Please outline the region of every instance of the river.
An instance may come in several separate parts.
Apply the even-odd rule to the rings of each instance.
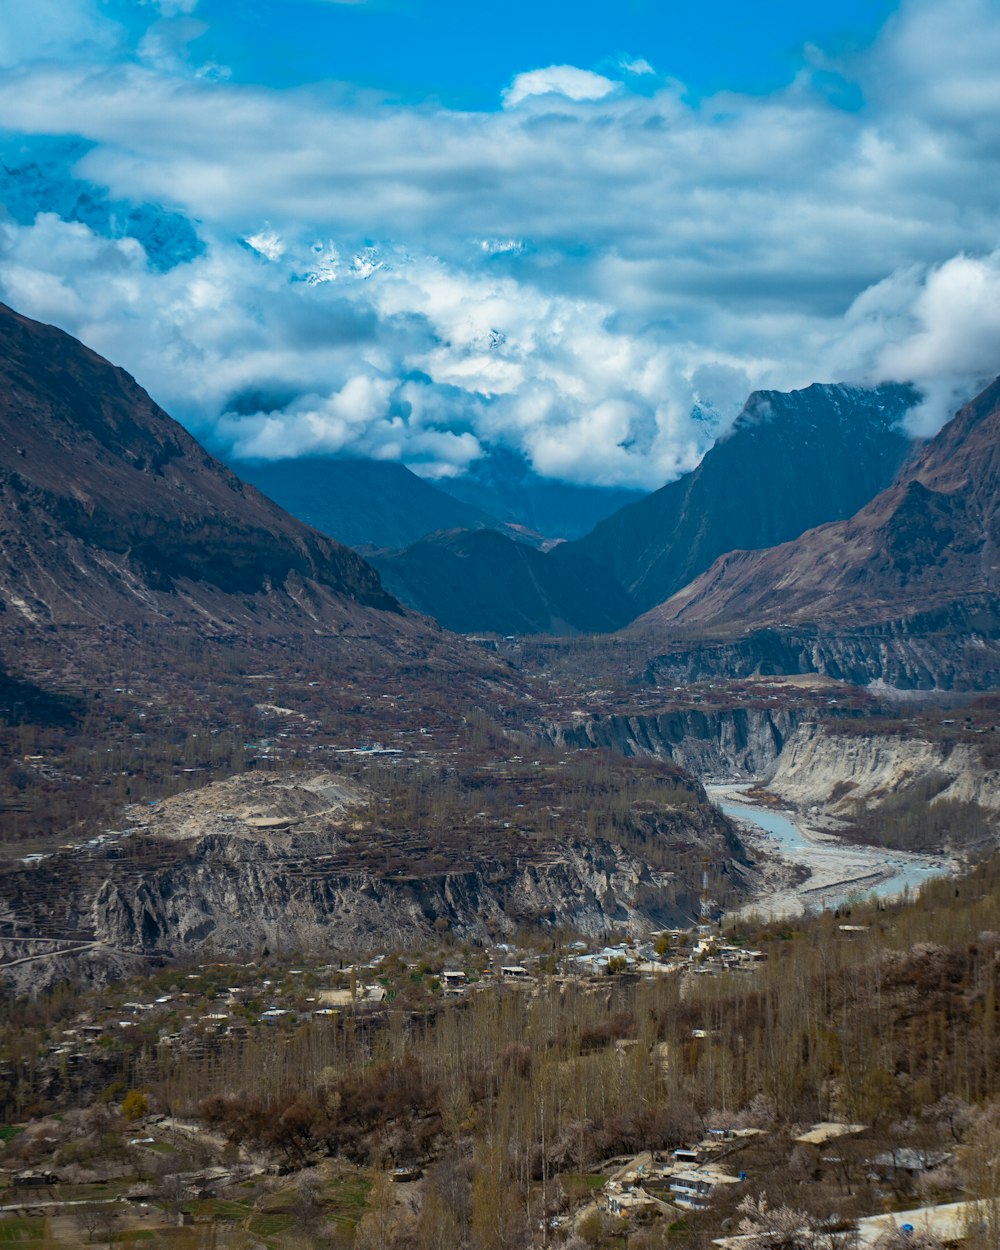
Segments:
[[[709,795],[725,814],[738,823],[749,841],[792,865],[804,866],[810,875],[798,886],[775,880],[750,905],[756,911],[777,916],[800,913],[805,907],[820,909],[840,906],[855,897],[895,897],[907,890],[913,891],[929,879],[952,872],[955,866],[943,855],[930,856],[866,846],[844,841],[829,833],[797,825],[789,814],[749,804],[740,789],[729,786],[708,786]]]

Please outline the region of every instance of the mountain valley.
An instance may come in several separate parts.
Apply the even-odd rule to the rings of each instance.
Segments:
[[[0,1031],[0,1110],[24,1132],[1,1148],[17,1184],[34,1168],[55,1195],[52,1219],[15,1204],[7,1221],[69,1221],[60,1191],[153,1204],[145,1228],[123,1207],[111,1232],[151,1232],[174,1199],[220,1246],[318,1244],[323,1220],[363,1248],[381,1202],[396,1222],[386,1245],[417,1245],[440,1185],[458,1196],[437,1246],[487,1245],[480,1214],[489,1177],[504,1176],[564,1244],[596,1214],[594,1246],[618,1236],[589,1196],[620,1202],[611,1158],[673,1176],[665,1158],[721,1132],[759,1169],[792,1167],[791,1125],[846,1119],[872,1136],[859,1159],[940,1142],[947,1104],[963,1151],[975,1138],[975,1099],[994,1097],[999,804],[994,599],[995,394],[988,391],[916,454],[896,428],[910,392],[816,388],[772,401],[778,432],[797,410],[835,411],[845,430],[877,410],[875,472],[858,511],[773,549],[732,553],[637,621],[639,601],[684,551],[699,560],[712,548],[689,528],[697,509],[716,510],[725,452],[764,489],[772,445],[758,395],[720,454],[688,479],[660,562],[654,522],[640,520],[645,550],[610,544],[645,568],[629,590],[578,541],[543,551],[475,518],[369,560],[286,513],[207,454],[128,377],[69,338],[8,311],[0,313],[0,749],[0,973],[12,1014]],[[814,840],[845,901],[815,914],[812,870],[724,811],[710,782],[727,782],[751,812],[781,814]],[[385,523],[420,528],[444,506],[405,475],[352,467],[334,504],[349,518],[353,499],[399,481]],[[701,1238],[740,1213],[721,1193],[692,1211],[652,1187],[655,1235]],[[902,901],[884,898],[870,865],[920,851],[940,874]],[[801,1188],[863,1219],[885,1186],[871,1177],[847,1195],[822,1173]],[[58,1124],[105,1100],[124,1124],[75,1150]],[[409,1216],[377,1189],[388,1161],[420,1197]],[[801,524],[803,497],[784,489],[791,459],[775,466],[775,499]],[[933,1192],[961,1202],[977,1182],[952,1169]],[[489,1153],[491,1116],[524,1166]],[[528,1244],[525,1221],[512,1224],[502,1250]],[[330,503],[331,466],[317,466],[317,491]],[[321,1177],[308,1220],[305,1176]],[[602,523],[609,532],[650,496]],[[802,904],[768,918],[769,901]],[[962,1040],[978,1029],[975,1060]]]

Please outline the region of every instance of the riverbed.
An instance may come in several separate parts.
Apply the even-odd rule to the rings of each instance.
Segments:
[[[837,908],[856,898],[891,898],[919,888],[926,880],[953,872],[956,866],[945,856],[929,856],[856,844],[811,826],[796,813],[779,811],[751,804],[743,788],[720,785],[706,787],[712,801],[739,826],[745,840],[791,868],[798,867],[808,874],[799,884],[789,884],[789,873],[765,873],[765,886],[756,899],[744,909],[775,917],[800,913],[806,909]]]

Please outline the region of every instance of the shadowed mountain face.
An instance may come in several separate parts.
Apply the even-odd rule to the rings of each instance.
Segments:
[[[401,464],[383,461],[320,457],[268,462],[234,462],[237,473],[295,516],[341,543],[357,548],[403,548],[431,533],[452,529],[501,528],[501,523],[474,506],[463,503],[426,482]]]
[[[996,619],[1000,576],[1000,379],[957,414],[891,485],[847,521],[821,526],[793,541],[766,551],[735,551],[717,561],[707,572],[646,617],[642,623],[724,634],[754,626],[818,624],[856,627],[911,615],[940,623],[958,610]]]
[[[617,510],[645,496],[645,492],[626,488],[586,486],[540,477],[518,453],[494,448],[480,460],[473,463],[464,475],[440,481],[440,490],[467,504],[487,511],[501,522],[553,540],[578,539]]]
[[[404,603],[435,617],[445,627],[459,632],[550,633],[602,632],[617,629],[636,616],[634,603],[608,572],[562,545],[545,554],[492,531],[456,531],[433,535],[399,552],[378,554],[371,558],[387,585]]]
[[[211,457],[127,375],[63,332],[22,317],[0,304],[0,599],[6,624],[94,624],[166,618],[224,628],[279,623],[330,627],[358,606],[398,611],[398,603],[383,589],[376,573],[358,555],[298,522]]]
[[[795,537],[816,524],[848,517],[888,484],[914,449],[899,424],[917,397],[910,387],[889,384],[870,389],[820,384],[789,393],[758,392],[751,396],[729,436],[710,449],[697,469],[608,518],[570,548],[609,569],[644,611],[660,603],[708,568],[717,557],[732,550],[764,548]]]

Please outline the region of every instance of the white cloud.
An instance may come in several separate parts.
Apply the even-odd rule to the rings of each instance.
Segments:
[[[506,107],[514,107],[530,97],[548,95],[557,95],[573,101],[590,101],[602,99],[615,91],[617,85],[609,79],[594,72],[569,65],[555,65],[525,72],[517,75],[503,93],[503,100]]]
[[[908,0],[875,46],[846,66],[814,60],[786,90],[757,98],[725,94],[692,106],[675,84],[645,94],[574,66],[529,71],[512,82],[502,111],[479,113],[350,99],[322,88],[285,93],[198,79],[160,63],[103,70],[49,62],[0,78],[0,112],[7,125],[38,133],[81,133],[96,143],[75,171],[120,199],[175,207],[197,222],[208,250],[190,263],[156,273],[132,240],[110,241],[44,212],[34,224],[0,226],[0,293],[17,308],[63,325],[133,372],[170,411],[216,443],[275,456],[331,448],[406,460],[430,475],[448,475],[495,444],[522,449],[542,471],[581,481],[655,486],[698,461],[714,423],[725,430],[751,387],[798,387],[817,380],[913,379],[928,398],[913,420],[930,430],[981,380],[1000,371],[1000,109],[993,108],[1000,14],[985,0]],[[867,101],[857,112],[839,107],[813,75],[836,70],[860,84]],[[690,419],[695,403],[708,413],[710,424]]]
[[[626,72],[632,74],[639,76],[652,75],[656,73],[651,63],[646,59],[641,57],[635,58],[624,56],[619,59],[619,67]]]

